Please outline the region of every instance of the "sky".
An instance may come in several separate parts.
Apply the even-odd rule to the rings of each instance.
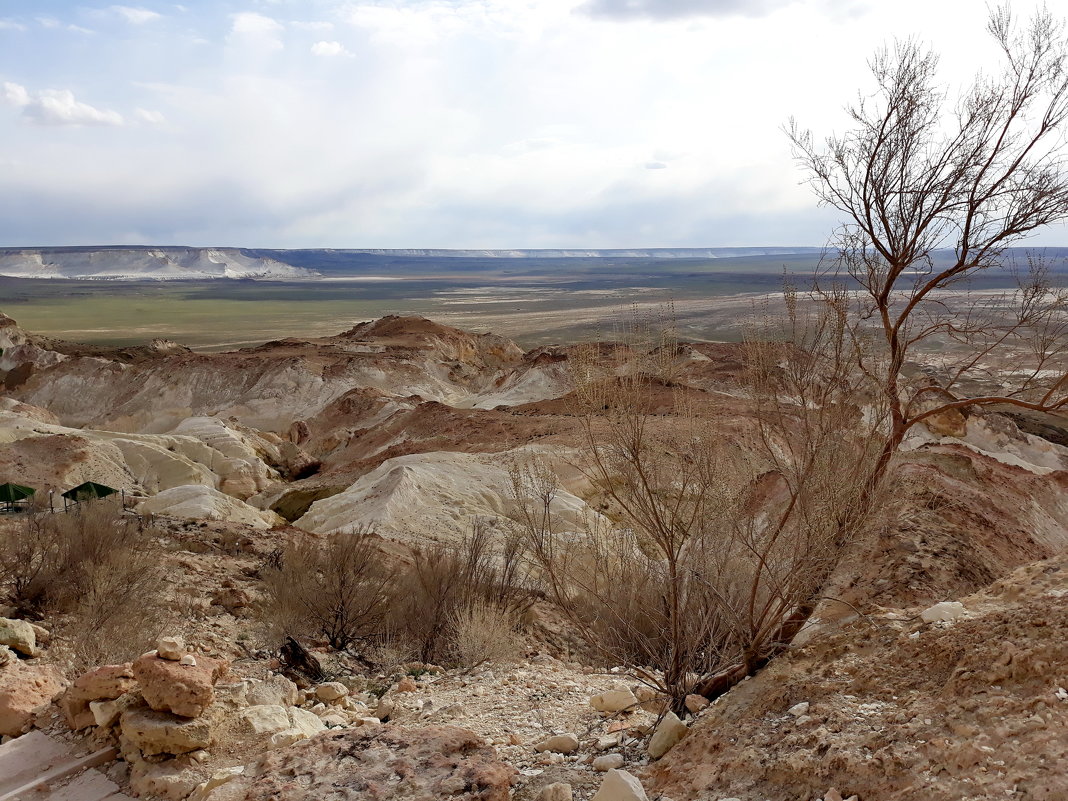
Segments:
[[[823,245],[837,221],[834,211],[819,207],[793,159],[783,127],[792,116],[820,136],[845,128],[844,105],[871,86],[866,62],[881,44],[916,35],[942,55],[940,76],[950,88],[996,63],[997,52],[985,32],[986,4],[981,0],[399,0],[194,0],[123,5],[89,0],[0,0],[0,246],[142,244],[299,248],[599,248]],[[1040,234],[1034,244],[1068,244],[1066,228]],[[1024,15],[1035,2],[1014,0],[1013,8]]]

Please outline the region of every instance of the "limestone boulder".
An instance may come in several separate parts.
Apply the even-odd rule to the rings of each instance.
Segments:
[[[613,690],[594,696],[590,699],[591,706],[597,711],[608,714],[614,714],[628,708],[636,706],[639,702],[633,693],[629,689],[625,690]]]
[[[247,703],[251,706],[262,705],[278,705],[286,707],[296,705],[299,698],[299,689],[295,683],[283,676],[276,674],[261,682],[257,682],[249,687],[246,694]]]
[[[591,801],[648,801],[648,797],[640,782],[636,777],[624,770],[613,769],[608,772],[599,789]]]
[[[211,746],[213,738],[212,726],[207,718],[189,719],[166,712],[156,711],[145,706],[138,705],[125,710],[120,717],[120,741],[123,745],[123,752],[128,754],[132,747],[145,756],[164,754],[178,755]]]
[[[133,663],[132,670],[148,706],[155,711],[168,711],[180,716],[194,718],[199,716],[214,700],[214,683],[229,670],[228,662],[199,656],[196,665],[188,665],[160,658],[154,654],[146,654]]]
[[[154,764],[139,760],[133,763],[130,773],[130,788],[139,797],[157,798],[169,801],[184,801],[197,786],[199,777],[174,759]]]
[[[239,716],[248,730],[257,735],[270,735],[290,728],[291,723],[285,707],[278,705],[255,705],[242,710]]]
[[[659,759],[688,734],[688,727],[673,712],[668,712],[656,727],[650,740],[647,749],[649,756],[653,759]]]
[[[0,644],[29,657],[37,656],[36,634],[33,625],[26,621],[16,619],[0,618]]]
[[[73,730],[79,730],[92,725],[97,725],[90,706],[91,702],[113,700],[136,688],[137,684],[130,662],[120,665],[106,665],[87,672],[74,681],[61,700],[60,705],[66,719],[67,725]]]
[[[15,658],[9,658],[0,668],[0,735],[17,736],[30,726],[36,713],[50,704],[65,689],[65,680],[54,666],[28,665]]]

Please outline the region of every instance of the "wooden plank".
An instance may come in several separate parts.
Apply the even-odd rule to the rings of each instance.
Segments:
[[[0,799],[6,798],[8,794],[31,782],[38,776],[76,758],[75,754],[68,745],[35,730],[14,739],[0,747]]]
[[[41,790],[33,790],[25,797],[27,801],[33,796],[42,801],[107,801],[114,798],[119,791],[119,787],[99,771],[90,768],[78,775],[66,785],[45,791]]]
[[[0,793],[0,801],[20,801],[19,796],[30,793],[45,785],[50,786],[69,776],[81,772],[87,768],[97,766],[113,760],[119,755],[116,748],[107,748],[79,758],[74,758],[39,774],[21,786],[4,793]],[[43,797],[38,793],[37,798]]]

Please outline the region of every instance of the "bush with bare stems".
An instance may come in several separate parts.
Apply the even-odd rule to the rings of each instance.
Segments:
[[[280,639],[290,635],[312,634],[324,637],[334,649],[344,649],[357,642],[374,638],[382,630],[388,606],[393,571],[386,567],[374,533],[368,527],[334,534],[324,543],[309,537],[292,542],[282,554],[277,567],[266,567],[262,573],[266,594],[266,616],[274,635]]]
[[[166,606],[161,580],[160,555],[162,550],[152,531],[135,517],[124,516],[115,505],[104,501],[83,504],[66,514],[32,513],[0,545],[0,581],[10,601],[24,614],[32,616],[49,615],[58,620],[55,630],[57,645],[80,667],[130,658],[148,649],[162,629]]]
[[[469,644],[475,635],[469,628],[480,620],[487,621],[495,615],[494,627],[519,620],[533,602],[534,597],[527,587],[519,543],[516,537],[506,537],[496,545],[488,521],[477,519],[470,533],[458,544],[441,543],[414,550],[411,565],[398,576],[390,607],[391,636],[416,652],[420,660],[426,662],[450,662],[457,653],[458,626],[467,628],[461,635]],[[472,655],[468,654],[463,658],[470,661]]]

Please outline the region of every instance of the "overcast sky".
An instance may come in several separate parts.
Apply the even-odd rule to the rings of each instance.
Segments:
[[[997,57],[986,33],[983,0],[609,0],[210,0],[122,5],[90,1],[0,0],[0,246],[133,243],[289,247],[654,247],[823,244],[836,218],[802,185],[781,127],[793,115],[822,135],[844,125],[841,107],[867,83],[866,58],[890,37],[916,34],[942,52],[943,79],[954,85]],[[1068,244],[1068,231],[1061,227],[1040,237],[1038,244]],[[1034,3],[1014,0],[1024,14]]]

